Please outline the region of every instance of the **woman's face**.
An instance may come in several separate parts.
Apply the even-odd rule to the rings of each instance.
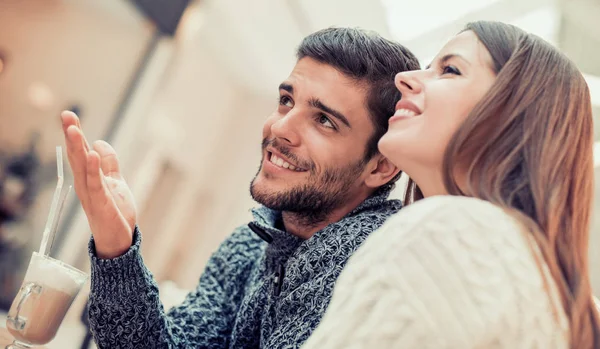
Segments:
[[[409,175],[421,188],[426,197],[445,193],[442,180],[441,169],[444,152],[450,139],[470,112],[492,86],[496,76],[490,54],[472,31],[465,31],[449,41],[425,70],[404,72],[396,74],[395,83],[402,94],[402,99],[398,102],[394,116],[389,121],[389,129],[379,142],[379,150],[400,169]]]

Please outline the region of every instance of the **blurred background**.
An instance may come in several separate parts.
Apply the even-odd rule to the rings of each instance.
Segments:
[[[456,34],[469,21],[484,19],[513,23],[550,41],[571,57],[585,74],[593,96],[595,117],[600,117],[600,0],[412,0],[203,0],[0,0],[0,313],[7,310],[20,285],[31,251],[38,249],[56,181],[55,145],[64,145],[58,113],[67,108],[80,114],[84,131],[90,140],[105,139],[112,143],[120,155],[123,170],[137,200],[144,237],[143,252],[145,260],[159,282],[166,307],[179,301],[188,289],[193,288],[211,252],[237,226],[250,220],[249,209],[254,205],[247,188],[259,165],[262,122],[276,106],[277,86],[288,75],[295,62],[295,48],[306,34],[330,26],[356,26],[376,31],[411,48],[425,66],[450,36]],[[67,201],[51,255],[84,270],[89,270],[87,255],[89,228],[74,194]],[[87,291],[82,293],[50,348],[87,348],[84,312]],[[595,291],[600,296],[600,203],[597,199],[590,253]],[[595,132],[600,143],[600,127],[596,123]],[[595,177],[600,181],[600,160]],[[401,197],[401,185],[393,195]]]

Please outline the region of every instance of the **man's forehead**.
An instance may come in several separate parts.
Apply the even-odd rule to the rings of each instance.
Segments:
[[[343,74],[333,66],[329,64],[325,63],[309,57],[305,57],[298,60],[292,70],[290,76],[298,75],[301,76],[320,75],[324,74],[328,77],[334,77],[339,78],[343,80],[349,80],[349,78]]]
[[[364,83],[359,82],[345,75],[332,66],[317,61],[311,58],[306,57],[298,61],[296,65],[287,79],[281,84],[293,90],[294,94],[301,98],[306,99],[315,98],[332,105],[349,113],[363,112],[367,112],[366,103],[367,88]]]

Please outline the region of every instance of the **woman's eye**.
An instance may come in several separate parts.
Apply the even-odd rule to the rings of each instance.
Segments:
[[[293,107],[293,103],[292,99],[287,96],[280,96],[279,100],[279,104],[287,107],[291,108]]]
[[[322,114],[321,113],[318,117],[318,122],[324,126],[330,128],[335,129],[335,127],[328,117],[326,115]]]
[[[461,75],[461,73],[456,67],[449,65],[447,66],[442,67],[442,74],[446,74]]]

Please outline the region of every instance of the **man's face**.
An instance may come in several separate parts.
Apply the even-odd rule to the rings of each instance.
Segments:
[[[263,158],[258,172],[251,185],[251,194],[256,201],[273,209],[298,213],[317,221],[344,203],[348,197],[356,194],[363,182],[365,158],[367,143],[375,131],[366,106],[366,87],[345,76],[334,68],[309,58],[302,58],[296,65],[289,77],[279,87],[279,106],[265,122],[263,129]]]

